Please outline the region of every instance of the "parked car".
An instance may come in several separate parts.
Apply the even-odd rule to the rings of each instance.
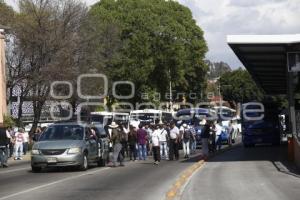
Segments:
[[[43,168],[52,167],[77,166],[81,170],[87,170],[90,164],[98,164],[98,166],[104,166],[108,157],[108,140],[104,130],[102,127],[93,128],[96,134],[94,135],[90,125],[86,123],[70,122],[58,122],[49,126],[34,145],[32,149],[31,162],[32,172],[39,172]]]

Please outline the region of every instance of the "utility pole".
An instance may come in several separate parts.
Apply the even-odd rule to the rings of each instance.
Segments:
[[[7,113],[7,108],[6,89],[6,79],[5,64],[6,64],[5,57],[5,29],[0,24],[0,72],[1,70],[0,79],[0,123],[3,123],[4,121],[4,115],[8,114]]]

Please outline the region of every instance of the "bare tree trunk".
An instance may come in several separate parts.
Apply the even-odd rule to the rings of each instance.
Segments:
[[[34,114],[34,118],[33,122],[32,127],[29,133],[31,137],[32,133],[33,135],[37,127],[40,120],[42,109],[45,102],[43,101],[44,102],[38,101],[33,101],[33,108]]]
[[[24,100],[23,97],[20,97],[20,101],[18,107],[18,115],[16,123],[19,128],[22,124],[21,117],[22,119],[23,112],[23,108],[22,110]]]

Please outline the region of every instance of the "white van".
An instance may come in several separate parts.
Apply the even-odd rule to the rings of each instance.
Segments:
[[[148,124],[153,123],[159,123],[160,121],[165,122],[171,122],[173,118],[173,116],[172,112],[165,111],[152,109],[146,109],[142,110],[135,110],[130,112],[130,124],[134,126],[134,127],[138,127],[139,124],[142,123]]]

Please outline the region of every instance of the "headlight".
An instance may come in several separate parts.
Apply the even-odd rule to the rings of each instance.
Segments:
[[[40,151],[36,149],[33,149],[31,153],[33,154],[31,155],[39,155],[40,153]]]
[[[68,150],[68,154],[74,154],[81,153],[81,148],[71,148]]]

